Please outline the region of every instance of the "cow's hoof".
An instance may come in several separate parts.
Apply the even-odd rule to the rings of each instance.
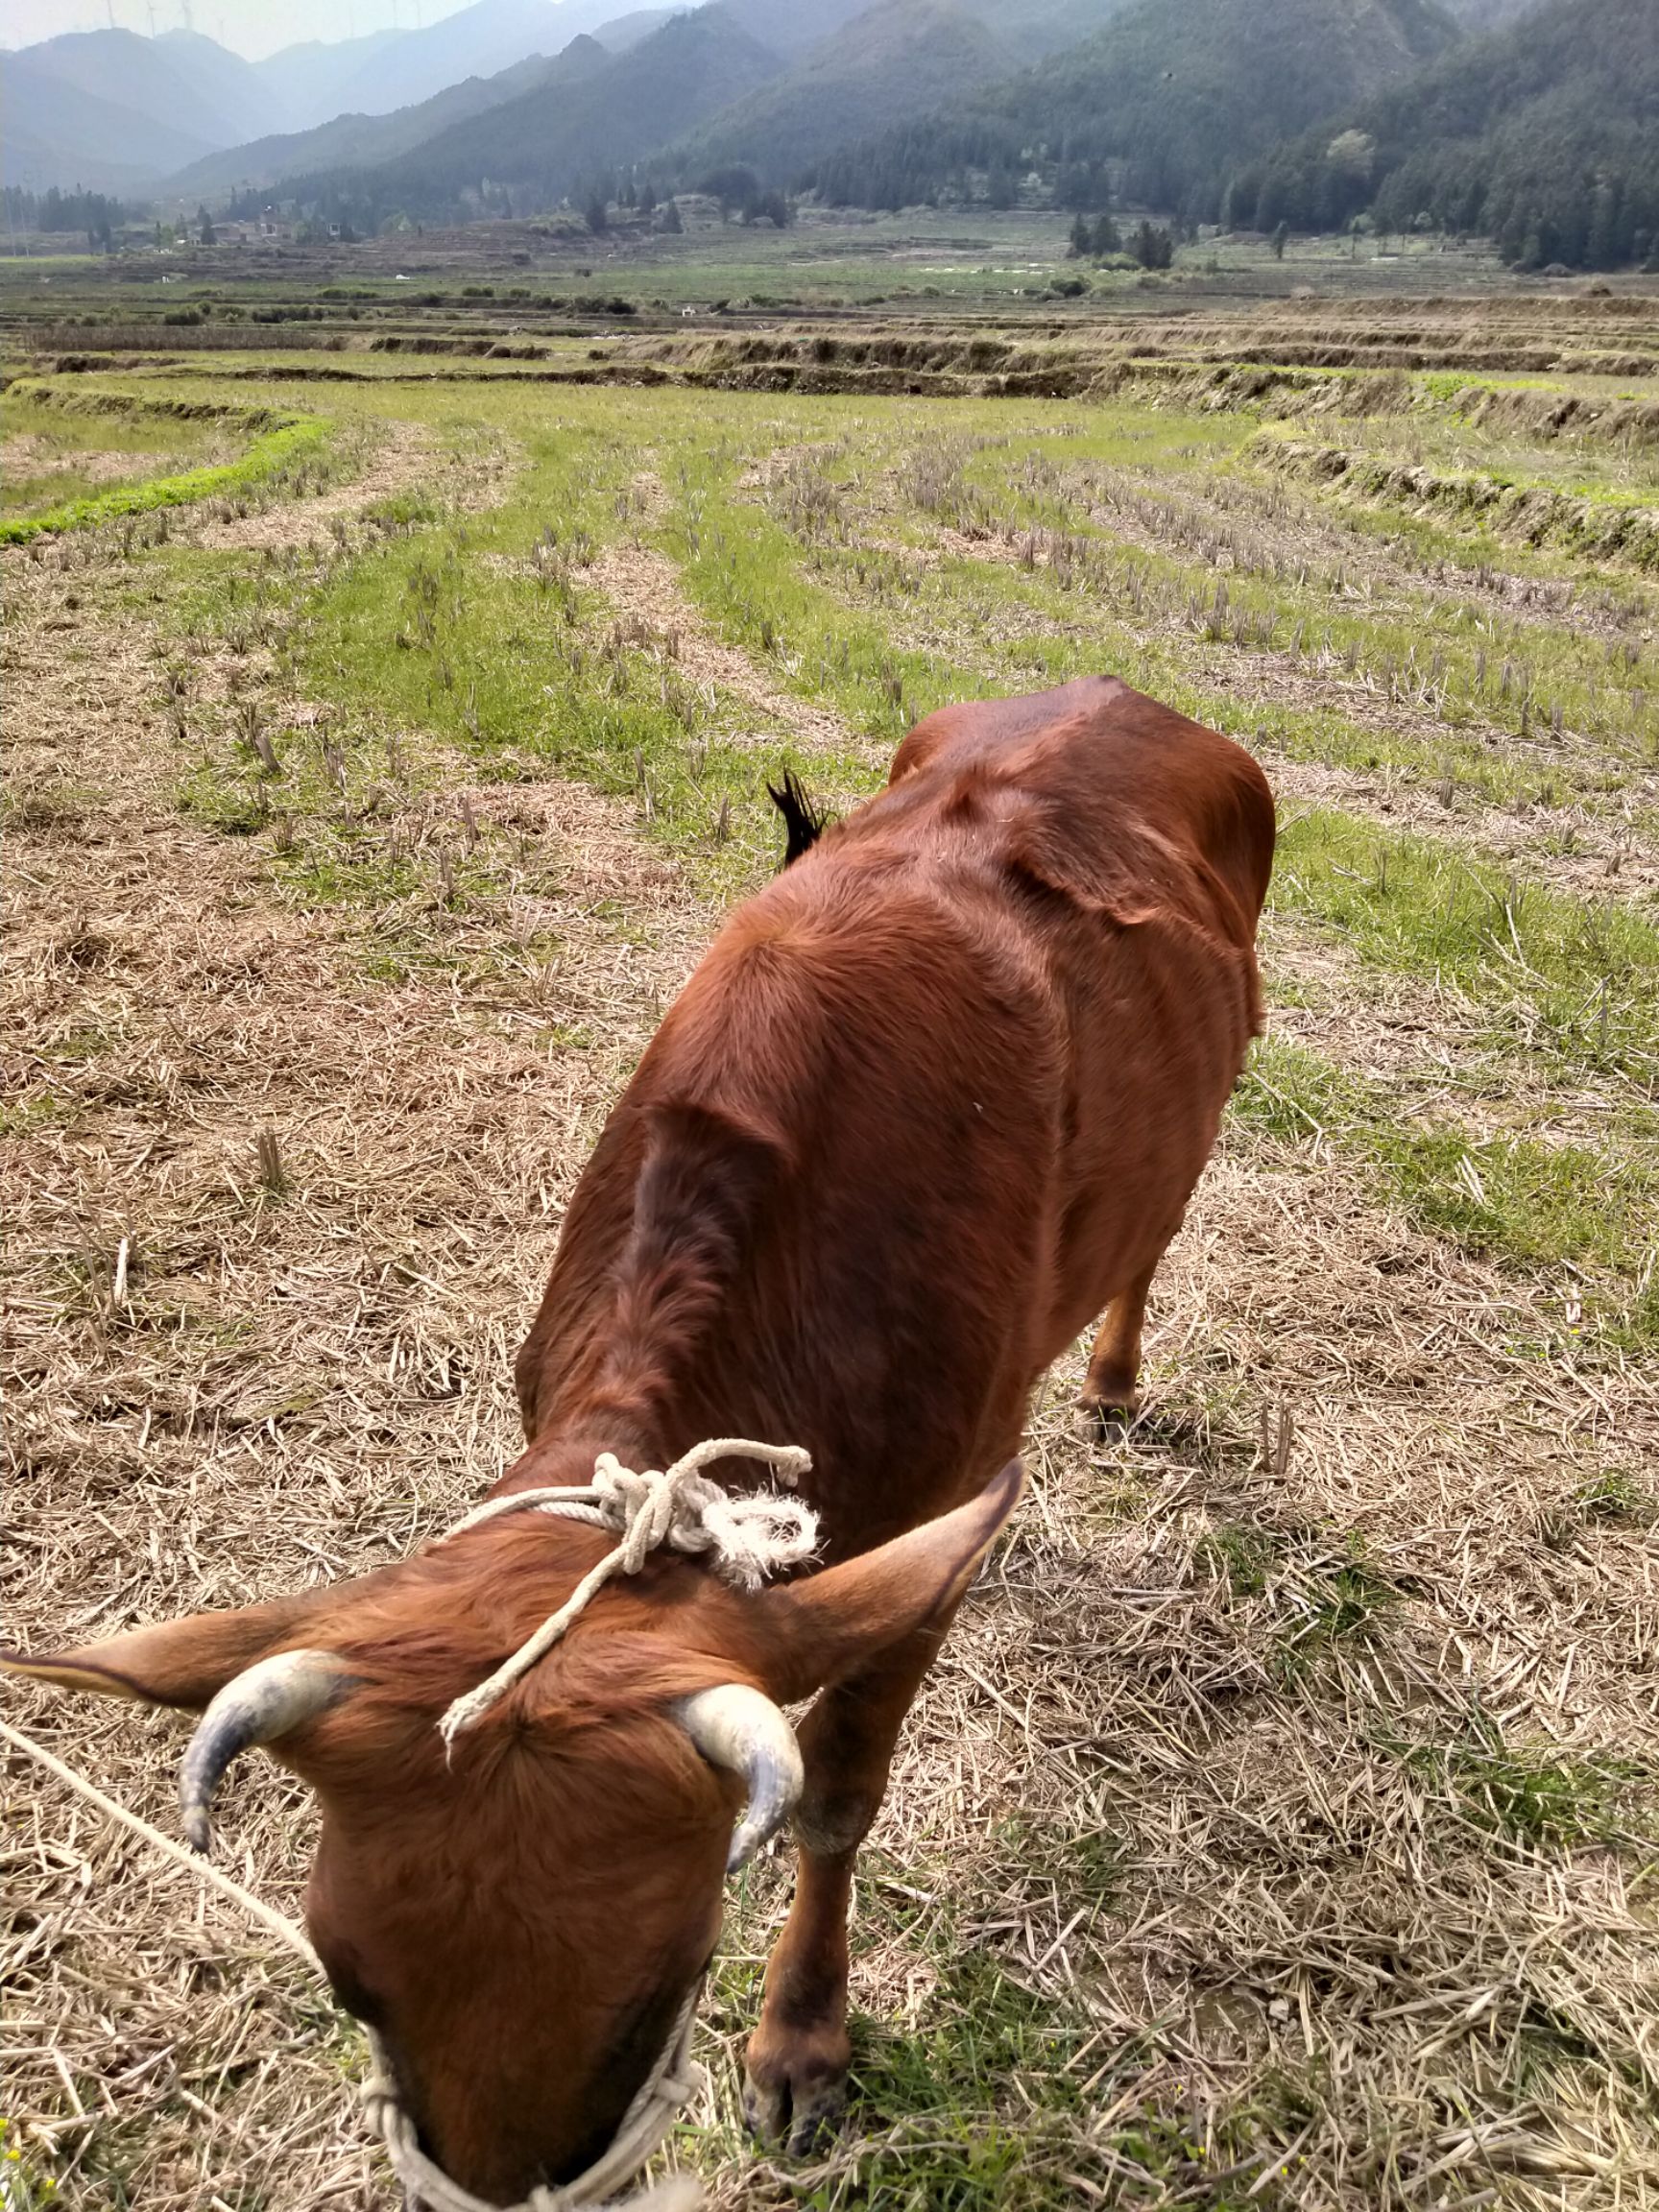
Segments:
[[[795,2062],[753,2062],[746,2068],[743,2100],[744,2120],[754,2135],[794,2156],[807,2156],[838,2127],[846,2109],[847,2079],[845,2063],[828,2066],[805,2057]]]
[[[1092,1380],[1082,1390],[1079,1401],[1094,1427],[1102,1437],[1110,1439],[1120,1436],[1132,1427],[1137,1416],[1138,1401],[1134,1383],[1109,1380],[1097,1386]]]

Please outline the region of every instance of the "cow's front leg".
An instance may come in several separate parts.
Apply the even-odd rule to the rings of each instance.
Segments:
[[[881,1804],[900,1727],[949,1623],[947,1620],[908,1636],[867,1668],[823,1694],[800,1730],[806,1780],[794,1823],[801,1857],[794,1903],[768,1967],[760,2020],[748,2047],[744,2109],[751,2128],[801,2153],[843,2110],[851,2048],[847,2032],[848,1911],[856,1853]]]

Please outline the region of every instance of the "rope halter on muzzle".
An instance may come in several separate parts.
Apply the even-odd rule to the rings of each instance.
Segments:
[[[620,2198],[610,2194],[633,2178],[668,2135],[685,2108],[704,2091],[707,2072],[690,2055],[695,2015],[702,1989],[701,1977],[685,1999],[661,2056],[629,2105],[609,2149],[576,2179],[560,2186],[536,2186],[513,2212],[573,2212],[606,2203],[614,2212],[693,2212],[703,2197],[700,2183],[691,2176],[674,2176]],[[360,2091],[367,2123],[381,2135],[410,2207],[424,2206],[428,2212],[498,2212],[498,2208],[460,2188],[421,2150],[414,2123],[398,2098],[385,2049],[373,2031],[368,2032],[374,2071]]]

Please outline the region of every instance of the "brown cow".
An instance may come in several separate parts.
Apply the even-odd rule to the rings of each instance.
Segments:
[[[570,1202],[551,1280],[516,1371],[529,1446],[498,1489],[589,1480],[597,1453],[661,1468],[703,1436],[739,1434],[806,1446],[825,1563],[808,1576],[745,1595],[677,1553],[606,1588],[570,1632],[445,1758],[435,1721],[565,1600],[610,1539],[565,1521],[513,1514],[356,1582],[12,1665],[56,1681],[194,1709],[270,1654],[311,1653],[248,1678],[199,1731],[190,1785],[204,1793],[235,1747],[279,1734],[278,1753],[321,1796],[324,1832],[305,1904],[311,1931],[343,2003],[380,2031],[426,2150],[463,2185],[498,2202],[580,2171],[604,2148],[715,1944],[729,1839],[748,1789],[748,1834],[787,1810],[766,1743],[724,1744],[687,1720],[696,1694],[735,1683],[781,1704],[823,1692],[801,1729],[800,1880],[747,2057],[752,2119],[802,2147],[840,2101],[847,2068],[845,1913],[856,1850],[881,1801],[898,1729],[970,1577],[1016,1501],[1018,1443],[1033,1381],[1106,1308],[1084,1395],[1093,1407],[1133,1401],[1147,1285],[1200,1174],[1260,1015],[1253,938],[1271,866],[1274,812],[1263,776],[1236,745],[1107,678],[934,713],[903,741],[887,790],[833,829],[729,921],[646,1051]],[[721,1479],[754,1485],[763,1471],[727,1463]]]

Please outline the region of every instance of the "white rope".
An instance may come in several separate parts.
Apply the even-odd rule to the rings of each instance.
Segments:
[[[303,1930],[208,1862],[107,1794],[58,1757],[19,1730],[0,1720],[0,1737],[33,1759],[112,1819],[131,1830],[178,1865],[228,1896],[299,1956],[320,1976],[322,1965]]]
[[[607,2202],[607,2192],[626,2181],[645,2163],[672,2129],[683,2107],[704,2091],[707,2072],[690,2056],[694,2021],[702,1988],[701,1977],[686,1995],[657,2064],[629,2105],[607,2151],[576,2179],[563,2186],[538,2185],[514,2212],[576,2212]],[[421,2151],[415,2125],[398,2098],[386,2053],[374,2032],[368,2032],[375,2071],[360,2091],[369,2125],[380,2134],[411,2204],[426,2206],[429,2212],[498,2212],[498,2208],[459,2187]],[[691,2176],[676,2176],[609,2204],[632,2212],[689,2212],[702,2201],[701,2184]]]
[[[600,1589],[618,1574],[637,1574],[651,1551],[664,1545],[688,1554],[711,1553],[716,1572],[740,1588],[757,1589],[767,1575],[807,1559],[817,1543],[817,1517],[804,1502],[772,1491],[733,1497],[703,1475],[705,1466],[726,1456],[758,1459],[774,1468],[781,1482],[791,1489],[812,1462],[804,1448],[717,1437],[694,1447],[665,1471],[626,1469],[609,1453],[598,1455],[592,1484],[530,1489],[491,1501],[459,1522],[441,1541],[446,1541],[499,1516],[518,1509],[537,1509],[619,1532],[620,1542],[581,1579],[572,1595],[487,1680],[452,1702],[438,1725],[447,1749],[561,1639]]]

